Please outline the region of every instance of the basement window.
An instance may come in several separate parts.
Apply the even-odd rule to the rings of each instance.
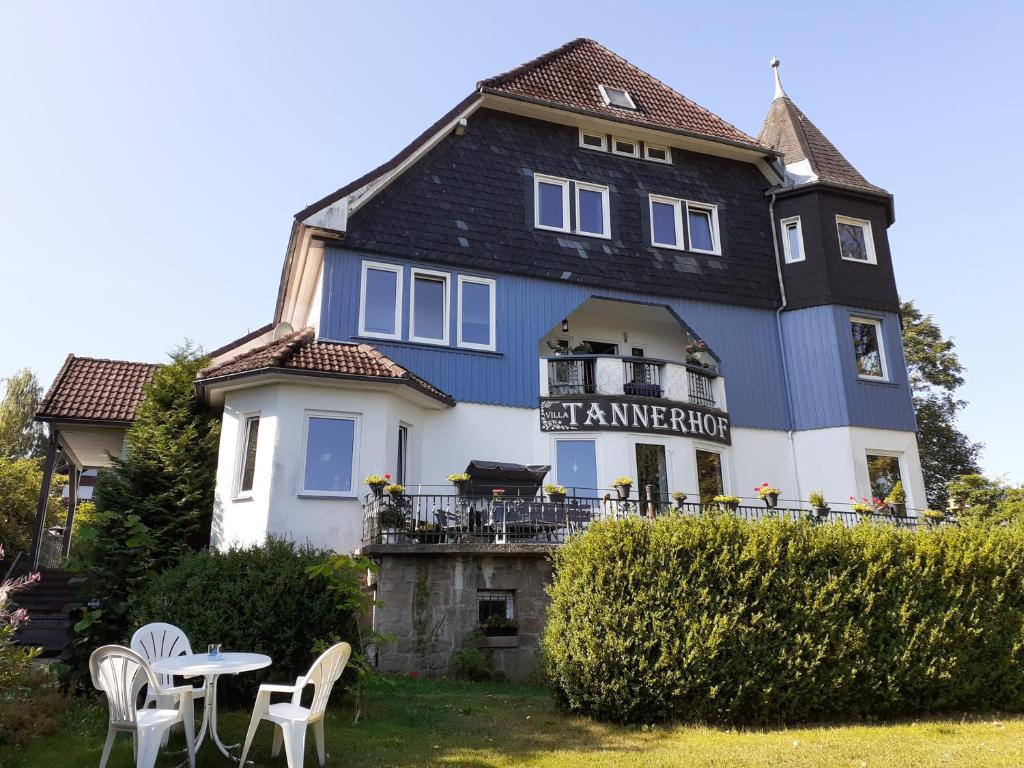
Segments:
[[[514,592],[499,590],[478,590],[478,616],[480,624],[485,624],[491,619],[496,617],[505,620],[512,621],[514,617]]]
[[[617,107],[625,109],[635,110],[636,107],[630,95],[626,90],[609,86],[599,85],[599,90],[605,105]]]

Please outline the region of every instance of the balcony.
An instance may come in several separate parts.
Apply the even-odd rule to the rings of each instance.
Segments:
[[[365,500],[362,538],[363,552],[369,554],[375,551],[410,552],[425,551],[452,552],[500,549],[531,550],[561,545],[599,520],[659,516],[670,514],[697,515],[719,512],[717,507],[706,507],[699,503],[643,502],[634,499],[621,501],[612,493],[600,498],[569,497],[563,501],[548,501],[539,495],[498,498],[492,496],[421,494],[397,497],[369,495]],[[793,519],[805,518],[820,523],[837,522],[848,527],[858,524],[864,518],[853,511],[832,511],[824,518],[818,518],[809,510],[790,508],[769,510],[765,506],[750,504],[728,510],[735,516],[752,522],[771,516]],[[870,518],[876,522],[908,528],[917,528],[918,518],[876,514]]]
[[[560,355],[542,359],[542,397],[570,397],[582,395],[620,395],[671,400],[726,411],[724,385],[720,376],[710,369],[684,363],[641,357],[586,354],[588,355]]]

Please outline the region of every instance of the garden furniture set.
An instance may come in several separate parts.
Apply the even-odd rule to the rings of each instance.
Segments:
[[[272,755],[277,756],[284,745],[288,768],[302,768],[306,730],[312,725],[320,766],[325,764],[324,724],[325,710],[333,685],[341,675],[352,653],[349,643],[336,643],[316,659],[306,674],[297,678],[294,685],[260,685],[240,759],[230,753],[241,744],[225,745],[218,734],[217,691],[219,677],[262,669],[272,665],[271,657],[258,653],[220,652],[219,646],[211,646],[210,653],[194,654],[183,630],[170,624],[153,623],[140,628],[131,639],[131,648],[110,644],[97,649],[90,657],[90,671],[94,687],[104,692],[108,702],[109,726],[99,768],[105,768],[118,732],[132,733],[137,768],[153,768],[161,745],[165,745],[171,728],[180,723],[184,729],[188,765],[195,768],[195,754],[208,732],[213,743],[227,757],[243,766],[260,722],[267,719],[275,728]],[[194,700],[201,699],[203,709],[199,734],[195,733]],[[174,677],[201,678],[200,684],[174,685]],[[309,685],[314,689],[310,705],[302,705],[302,694]],[[289,702],[270,703],[274,693],[292,694]]]

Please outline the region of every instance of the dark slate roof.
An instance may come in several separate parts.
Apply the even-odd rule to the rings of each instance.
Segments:
[[[876,193],[887,194],[885,190],[868,182],[825,136],[787,96],[781,95],[773,101],[760,132],[758,140],[763,144],[784,154],[784,161],[787,165],[807,159],[811,169],[821,182],[832,183]]]
[[[753,163],[675,149],[671,166],[578,148],[577,129],[482,108],[473,115],[464,136],[450,136],[349,218],[345,246],[355,250],[500,274],[511,274],[653,294],[759,307],[776,307],[780,300],[765,193],[769,183]],[[535,229],[532,218],[533,173],[543,173],[610,186],[612,239],[603,239]],[[723,244],[722,256],[650,246],[649,192],[718,205]]]
[[[69,354],[53,383],[43,399],[35,416],[37,420],[77,421],[130,424],[134,419],[137,407],[143,398],[143,389],[158,368],[158,364],[79,357]]]
[[[763,149],[755,139],[598,43],[586,38],[577,38],[510,71],[482,81],[477,86],[484,91],[542,102],[557,107],[565,107],[615,119],[646,124],[656,128],[666,128],[716,140],[722,140]],[[599,85],[621,89],[629,92],[636,110],[606,105],[599,91]]]
[[[446,404],[454,404],[453,398],[387,357],[370,345],[323,341],[317,339],[313,327],[298,330],[201,371],[198,378],[199,383],[216,379],[277,370],[316,375],[328,375],[339,378],[374,379],[406,384]]]

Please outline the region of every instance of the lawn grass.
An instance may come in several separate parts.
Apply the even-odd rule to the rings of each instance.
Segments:
[[[540,688],[419,680],[399,680],[389,684],[376,682],[367,694],[363,722],[353,725],[351,702],[337,692],[338,705],[329,712],[327,723],[328,765],[348,768],[434,766],[477,768],[533,767],[608,768],[739,766],[920,768],[930,766],[1018,766],[1024,763],[1024,717],[929,720],[890,724],[741,731],[682,726],[659,726],[652,729],[609,726],[562,714],[553,706],[549,694]],[[106,725],[104,708],[76,704],[69,713],[59,733],[38,738],[24,748],[0,750],[1,768],[97,767]],[[248,723],[248,712],[225,712],[220,734],[231,741],[241,741]],[[270,726],[263,725],[252,757],[258,766],[285,766],[284,757],[270,760]],[[121,737],[108,768],[126,768],[132,765],[129,738]],[[232,765],[207,742],[199,752],[199,767]],[[158,766],[164,768],[178,764],[181,755],[162,754]],[[307,743],[306,766],[317,765],[312,739]],[[178,732],[171,741],[172,749],[183,742]]]

